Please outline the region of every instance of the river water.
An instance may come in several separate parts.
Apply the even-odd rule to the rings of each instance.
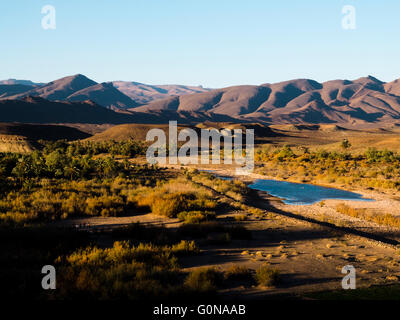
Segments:
[[[309,184],[293,183],[283,181],[259,179],[249,186],[251,188],[257,190],[264,191],[275,197],[281,198],[284,203],[294,205],[306,205],[316,203],[327,199],[350,200],[369,201],[373,201],[375,200],[365,198],[360,194],[348,191],[332,188],[323,187]]]

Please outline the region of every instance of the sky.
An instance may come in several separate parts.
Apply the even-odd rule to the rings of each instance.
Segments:
[[[122,80],[154,84],[175,84],[198,85],[213,88],[244,84],[255,84],[270,83],[299,78],[310,78],[321,82],[334,79],[354,79],[371,74],[384,82],[400,78],[400,18],[400,1],[394,0],[203,0],[22,0],[6,1],[2,0],[0,4],[0,79],[28,79],[38,82],[46,82],[69,75],[80,73],[98,82]],[[42,28],[42,19],[47,15],[40,12],[45,5],[52,5],[55,9],[56,29],[46,29]],[[347,15],[342,13],[342,7],[349,4],[355,8],[355,29],[344,29],[341,22]]]

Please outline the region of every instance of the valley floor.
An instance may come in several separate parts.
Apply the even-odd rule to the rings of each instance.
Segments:
[[[394,195],[362,190],[363,194],[378,201],[372,202],[344,201],[332,200],[325,201],[324,205],[319,204],[298,206],[287,205],[263,192],[254,192],[248,200],[248,205],[264,210],[262,215],[251,214],[245,210],[233,210],[217,217],[217,223],[241,225],[252,232],[252,238],[247,240],[235,240],[225,243],[200,245],[201,255],[182,258],[181,265],[185,271],[203,267],[214,267],[221,271],[227,270],[234,265],[244,267],[254,271],[262,265],[267,264],[281,271],[281,283],[273,288],[262,288],[252,283],[238,283],[219,291],[222,297],[229,298],[238,297],[248,299],[261,299],[267,296],[280,295],[298,298],[304,298],[311,292],[342,290],[341,282],[344,275],[341,271],[344,266],[351,265],[357,269],[357,288],[366,288],[376,285],[397,284],[400,278],[400,257],[395,243],[400,239],[400,229],[387,227],[338,213],[335,208],[339,202],[355,207],[392,208],[391,213],[400,215],[398,200],[394,199]],[[143,214],[130,217],[88,218],[62,221],[58,224],[91,229],[95,233],[97,229],[111,228],[135,222],[139,222],[148,225],[160,225],[174,229],[182,224],[176,219],[170,219],[150,214]],[[215,170],[218,175],[234,176],[231,169]],[[255,174],[239,178],[248,182],[257,178],[269,178]],[[219,234],[208,234],[208,240],[219,239]],[[236,216],[246,215],[246,220],[237,222]]]

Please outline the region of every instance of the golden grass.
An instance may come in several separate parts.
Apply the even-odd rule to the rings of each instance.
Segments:
[[[268,287],[276,286],[280,281],[281,279],[279,270],[272,268],[267,264],[265,264],[256,270],[256,273],[255,278],[258,284],[258,285]]]
[[[389,213],[383,214],[368,213],[367,209],[353,208],[347,205],[342,203],[337,205],[336,209],[339,213],[356,218],[357,218],[382,225],[399,228],[400,226],[400,218],[390,214]]]
[[[135,199],[138,205],[141,206],[149,207],[153,214],[170,217],[177,217],[179,213],[184,212],[204,210],[204,211],[213,210],[217,207],[218,203],[213,198],[212,192],[195,184],[183,177],[171,180],[170,180],[165,183],[161,183],[155,188],[143,188],[137,192]]]
[[[275,177],[281,179],[289,179],[297,182],[332,183],[363,187],[368,188],[398,190],[400,189],[400,156],[395,152],[388,150],[379,150],[371,148],[365,150],[362,154],[339,151],[329,151],[322,149],[311,152],[306,148],[297,150],[292,150],[288,145],[281,148],[262,148],[258,149],[255,156],[258,166],[256,172],[262,174]]]

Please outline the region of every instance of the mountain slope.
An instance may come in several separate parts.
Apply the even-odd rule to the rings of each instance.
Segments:
[[[400,79],[398,79],[394,81],[389,83],[384,84],[385,91],[390,94],[397,95],[395,96],[400,96]]]
[[[273,84],[264,84],[260,86],[237,86],[214,90],[207,92],[160,100],[149,103],[131,110],[143,112],[154,112],[158,110],[166,110],[200,112],[207,112],[224,115],[243,120],[273,123],[327,123],[358,124],[400,121],[400,82],[396,81],[386,84],[371,76],[350,81],[346,80],[335,80],[322,83],[307,79],[299,79]]]
[[[0,123],[0,135],[4,137],[7,136],[16,136],[25,138],[31,141],[42,140],[54,141],[59,140],[73,140],[84,139],[92,136],[75,128],[59,125],[38,125],[18,123]]]
[[[71,101],[80,101],[91,100],[102,106],[107,107],[113,109],[125,109],[132,108],[139,105],[127,96],[118,90],[110,83],[101,83],[83,89],[76,92],[67,97],[66,100]]]
[[[30,85],[16,84],[0,84],[0,98],[4,98],[23,93],[33,89],[35,87]]]
[[[125,114],[118,113],[100,106],[92,102],[57,102],[51,101],[38,97],[27,97],[20,100],[0,100],[0,122],[7,122],[40,123],[123,123],[130,120]]]
[[[5,85],[17,85],[15,84],[22,85],[32,86],[37,86],[44,85],[44,83],[36,83],[29,80],[22,80],[12,79],[8,79],[6,80],[0,80],[0,84]]]
[[[99,124],[148,123],[156,124],[167,123],[171,120],[175,120],[181,123],[189,124],[212,120],[223,121],[238,121],[228,116],[216,115],[211,113],[181,112],[166,110],[156,111],[151,113],[147,113],[127,111],[121,111],[117,112],[103,107],[91,101],[77,102],[71,102],[67,101],[61,102],[51,101],[38,97],[32,97],[28,96],[20,100],[0,100],[0,122],[42,123],[76,123]]]
[[[129,97],[137,103],[141,105],[146,104],[152,101],[167,98],[173,96],[179,96],[196,93],[206,92],[212,89],[207,89],[200,86],[169,85],[149,85],[141,83],[136,82],[120,81],[113,81],[112,84],[120,91]]]
[[[235,86],[212,90],[199,87],[179,86],[151,86],[134,82],[123,82],[97,83],[80,74],[56,80],[42,86],[30,86],[17,83],[4,85],[0,85],[0,101],[25,99],[21,102],[14,102],[15,111],[10,107],[14,103],[9,101],[2,104],[7,112],[0,115],[0,119],[17,119],[7,121],[42,122],[52,121],[63,122],[68,119],[75,123],[168,123],[168,120],[176,120],[186,123],[196,123],[204,121],[243,122],[256,122],[282,124],[342,124],[346,126],[393,123],[400,122],[400,80],[385,83],[371,76],[351,80],[334,80],[321,83],[308,79],[298,79],[276,83],[267,83],[259,86],[249,85]],[[104,113],[100,106],[119,111],[114,113]],[[51,104],[51,101],[65,101],[61,104]],[[22,105],[21,114],[17,114],[16,110]],[[45,100],[35,100],[31,96],[41,98]],[[140,104],[149,100],[144,106]],[[27,103],[34,105],[28,108]]]
[[[21,94],[10,97],[10,98],[15,99],[20,99],[27,96],[38,96],[42,98],[54,101],[57,100],[63,100],[67,99],[70,95],[78,91],[97,84],[97,83],[80,74],[66,77],[51,82],[42,86],[37,87],[30,90]]]
[[[195,93],[205,92],[211,90],[200,87],[177,85],[165,85],[155,86],[132,82],[119,81],[103,83],[99,84],[83,75],[77,74],[78,75],[69,76],[44,84],[37,84],[27,80],[18,80],[12,79],[0,81],[0,99],[21,99],[28,96],[36,96],[53,101],[84,101],[89,99],[97,103],[102,106],[113,109],[126,109],[135,107],[152,101],[169,97]]]

